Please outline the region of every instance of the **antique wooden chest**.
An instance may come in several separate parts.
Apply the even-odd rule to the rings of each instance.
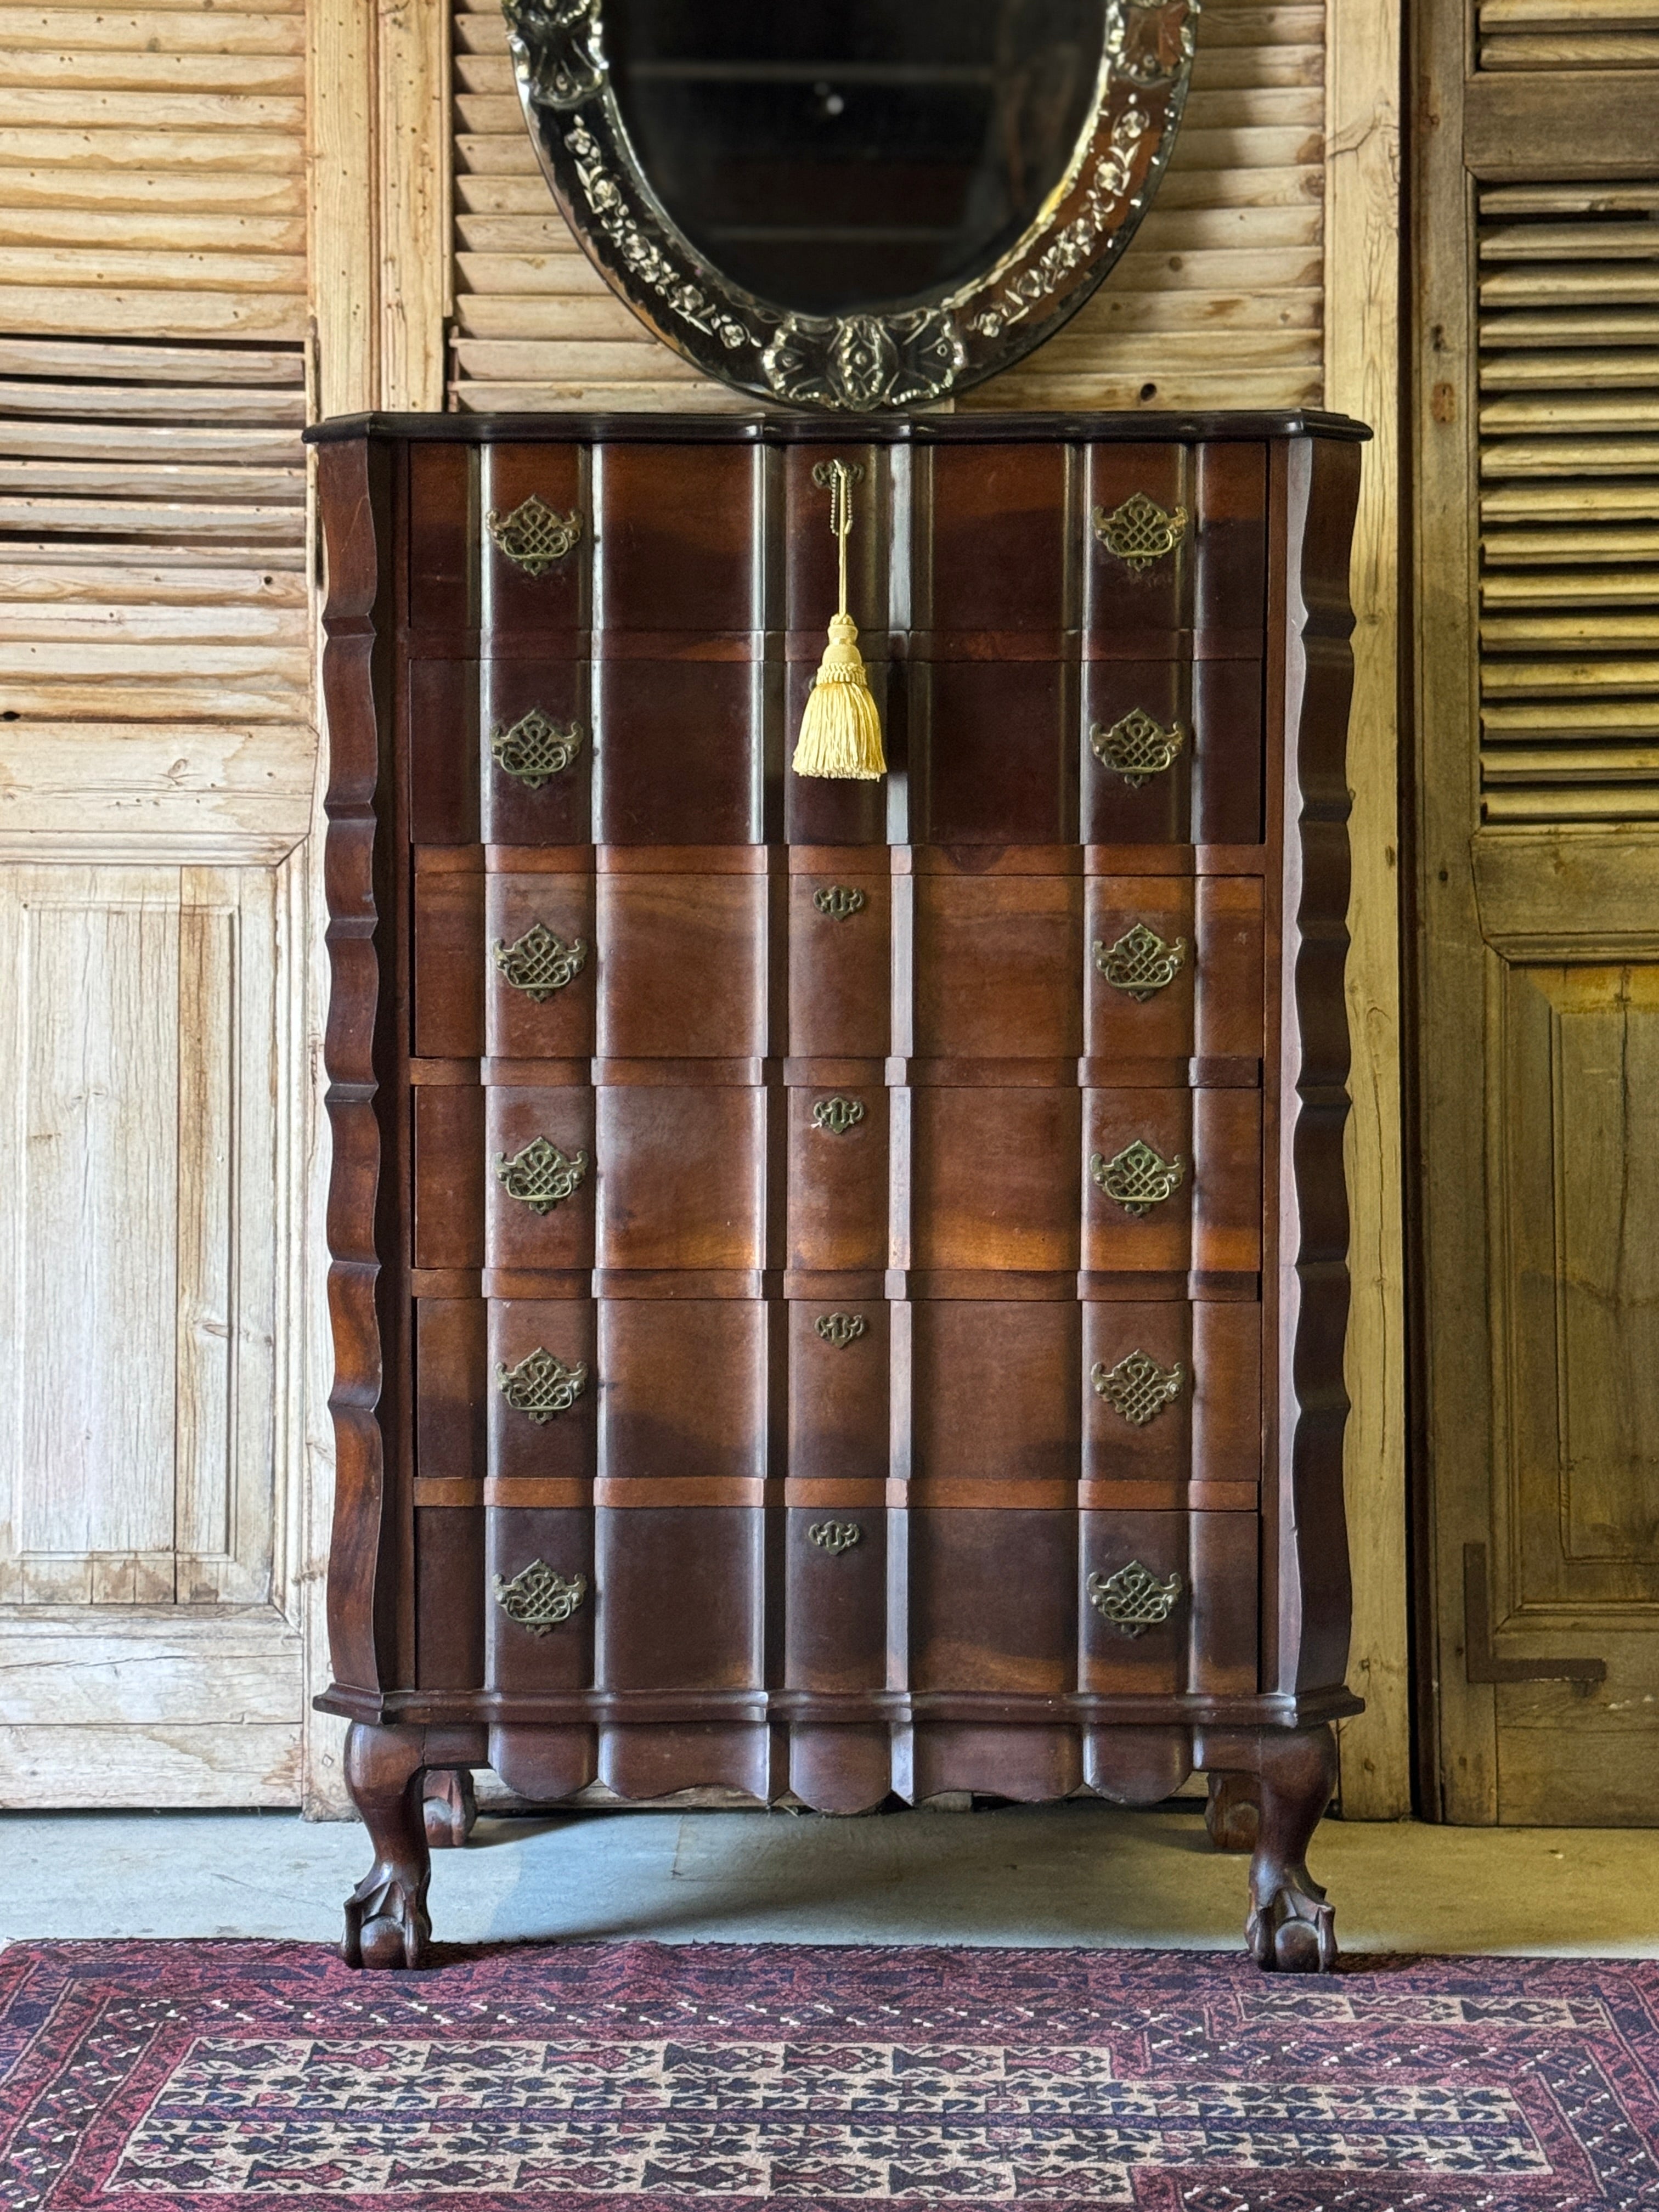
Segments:
[[[1331,1720],[1350,1713],[1343,1506],[1348,562],[1363,429],[1323,415],[996,416],[907,420],[539,416],[355,418],[316,430],[327,577],[332,1291],[339,1476],[330,1600],[335,1683],[321,1704],[353,1721],[347,1764],[378,1861],[347,1910],[349,1959],[414,1963],[427,1942],[423,1776],[487,1764],[529,1799],[562,1800],[597,1778],[631,1800],[712,1784],[839,1814],[947,1792],[1153,1802],[1206,1768],[1226,1827],[1259,1809],[1249,1942],[1264,1966],[1330,1964],[1331,1914],[1302,1863],[1334,1778]],[[836,588],[824,464],[854,471],[850,599],[887,732],[884,781],[805,780],[788,763]]]

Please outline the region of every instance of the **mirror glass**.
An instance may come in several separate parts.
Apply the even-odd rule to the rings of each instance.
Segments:
[[[814,317],[887,310],[971,279],[1019,241],[1066,174],[1096,106],[1106,31],[1106,0],[606,0],[603,36],[617,111],[642,172],[679,232],[729,280],[765,301]]]

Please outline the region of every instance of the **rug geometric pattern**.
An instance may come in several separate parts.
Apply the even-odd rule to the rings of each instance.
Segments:
[[[352,1974],[319,1947],[258,1942],[22,1944],[0,1956],[0,2205],[8,2212],[682,2212],[958,2211],[991,2204],[1045,2212],[1659,2212],[1659,1965],[1627,1961],[1361,1960],[1334,1978],[1264,1978],[1237,1955],[1188,1953],[625,1944],[514,1948],[459,1955],[421,1975]]]

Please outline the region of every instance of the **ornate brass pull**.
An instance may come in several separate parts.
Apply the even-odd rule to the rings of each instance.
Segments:
[[[575,939],[568,946],[538,920],[512,946],[497,939],[491,948],[495,964],[507,983],[540,1005],[571,982],[585,966],[588,948],[584,940]]]
[[[1103,941],[1095,940],[1092,949],[1095,968],[1111,986],[1139,1002],[1144,1002],[1173,981],[1185,964],[1187,944],[1183,938],[1167,942],[1144,923],[1139,921],[1109,947]]]
[[[1152,1206],[1166,1201],[1185,1180],[1186,1163],[1181,1155],[1167,1161],[1141,1139],[1136,1139],[1109,1161],[1097,1153],[1090,1156],[1090,1176],[1104,1194],[1136,1218],[1145,1215]]]
[[[837,884],[823,887],[812,893],[812,902],[821,915],[837,921],[847,920],[862,909],[866,902],[865,892],[858,889]]]
[[[822,490],[833,490],[836,480],[835,472],[838,464],[833,460],[821,460],[814,465],[811,473],[814,484]],[[849,483],[857,484],[863,481],[866,472],[863,463],[839,463]]]
[[[495,1155],[493,1172],[507,1194],[543,1216],[574,1194],[586,1177],[590,1157],[583,1149],[568,1157],[545,1136],[538,1136],[510,1158],[501,1152]]]
[[[1091,1572],[1086,1585],[1090,1603],[1126,1638],[1137,1639],[1148,1626],[1160,1625],[1169,1618],[1183,1591],[1183,1580],[1177,1571],[1164,1582],[1137,1560],[1133,1560],[1109,1577]]]
[[[1184,507],[1169,512],[1144,493],[1136,491],[1109,514],[1098,506],[1093,510],[1092,526],[1098,542],[1136,573],[1173,553],[1186,537],[1188,517]]]
[[[544,1347],[538,1347],[511,1369],[498,1361],[494,1373],[496,1385],[507,1404],[540,1427],[571,1408],[586,1388],[589,1370],[584,1362],[568,1368]]]
[[[583,523],[579,512],[562,517],[533,493],[504,517],[493,508],[486,514],[485,525],[491,540],[504,556],[533,577],[538,577],[568,555],[582,537]]]
[[[862,1532],[860,1524],[849,1522],[826,1521],[811,1525],[807,1531],[810,1541],[832,1556],[836,1556],[851,1548],[861,1540]]]
[[[1185,732],[1178,723],[1166,729],[1142,708],[1135,708],[1108,729],[1098,724],[1091,726],[1090,746],[1102,764],[1119,775],[1130,788],[1139,788],[1153,775],[1165,771],[1173,764],[1185,740]]]
[[[580,752],[585,733],[581,725],[574,722],[563,730],[538,708],[532,708],[511,726],[495,729],[490,740],[491,756],[504,773],[520,781],[528,791],[536,791],[570,767]]]
[[[834,1312],[819,1316],[815,1322],[816,1332],[825,1343],[837,1349],[844,1349],[866,1334],[867,1324],[865,1316],[840,1312]]]
[[[821,1130],[838,1135],[846,1133],[865,1118],[866,1109],[861,1102],[838,1094],[816,1101],[811,1110],[813,1124]]]
[[[1146,1425],[1181,1395],[1186,1379],[1181,1363],[1166,1370],[1143,1352],[1136,1348],[1108,1370],[1102,1362],[1091,1370],[1091,1382],[1097,1393],[1126,1421],[1139,1427]]]
[[[538,1558],[510,1579],[496,1575],[492,1584],[495,1601],[510,1620],[540,1637],[568,1620],[584,1602],[588,1589],[587,1577],[580,1573],[567,1577]]]

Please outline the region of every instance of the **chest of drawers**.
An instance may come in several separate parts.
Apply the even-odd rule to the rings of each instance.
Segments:
[[[1334,1778],[1331,1721],[1346,1714],[1348,1586],[1342,1504],[1348,557],[1363,431],[1328,416],[1102,416],[851,421],[469,416],[354,419],[319,430],[329,746],[331,1234],[338,1468],[326,1709],[350,1719],[348,1775],[378,1857],[348,1909],[348,1958],[414,1963],[427,1943],[423,1776],[487,1763],[526,1797],[560,1800],[597,1781],[631,1800],[711,1785],[842,1814],[945,1792],[1154,1802],[1207,1769],[1224,1826],[1255,1819],[1249,1943],[1264,1966],[1329,1964],[1332,1917],[1303,1861]],[[850,601],[884,723],[890,773],[880,782],[805,780],[788,760],[836,589],[823,465],[838,457],[856,472]]]

